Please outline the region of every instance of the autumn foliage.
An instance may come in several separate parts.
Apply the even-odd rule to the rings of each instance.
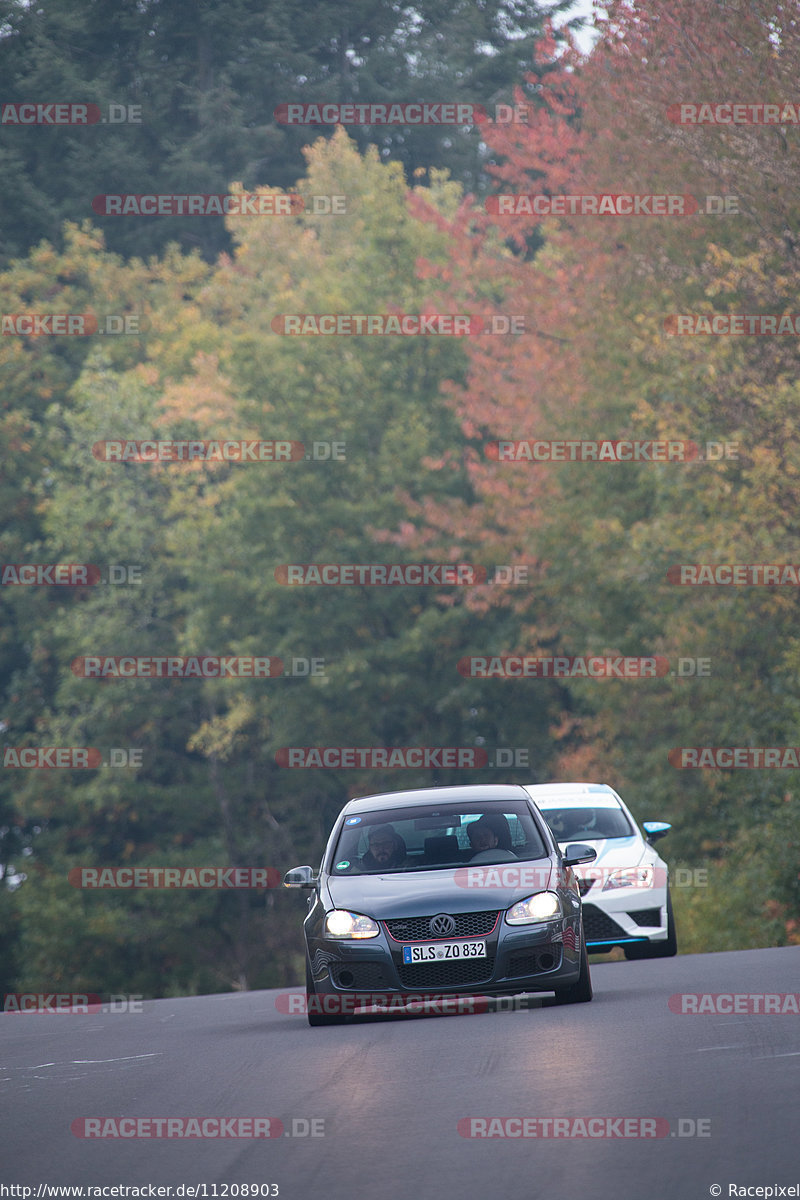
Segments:
[[[793,4],[653,2],[608,4],[600,40],[588,61],[543,42],[551,70],[542,76],[544,105],[527,123],[487,129],[498,194],[486,204],[467,199],[450,227],[451,259],[436,280],[453,305],[480,304],[491,295],[502,312],[525,314],[525,335],[472,341],[466,383],[448,391],[470,445],[468,467],[477,503],[427,509],[426,536],[463,546],[502,544],[510,560],[535,564],[535,586],[518,601],[531,653],[544,647],[666,653],[673,663],[703,657],[712,663],[710,678],[672,677],[663,689],[572,684],[552,736],[562,749],[553,766],[556,778],[606,777],[695,830],[694,852],[719,855],[738,828],[769,816],[793,786],[763,772],[695,772],[678,780],[666,756],[677,745],[784,745],[796,738],[797,595],[791,588],[677,588],[668,581],[669,566],[682,563],[780,563],[794,560],[800,461],[797,450],[797,336],[677,336],[676,316],[694,317],[680,327],[711,330],[699,317],[796,313],[800,278],[797,237],[800,113],[791,100],[800,63],[800,24]],[[496,439],[614,439],[693,440],[702,453],[688,463],[497,462]],[[587,215],[576,201],[564,215],[538,216],[533,204],[501,204],[499,197],[620,196],[684,197],[673,215]],[[484,612],[509,598],[484,589],[471,598]],[[797,905],[797,880],[786,880],[780,903]]]
[[[66,880],[76,866],[290,865],[316,861],[331,823],[349,796],[432,783],[590,779],[618,786],[638,818],[670,820],[669,861],[711,870],[708,893],[675,896],[683,950],[796,943],[800,905],[796,863],[797,787],[789,770],[676,770],[669,752],[680,746],[792,746],[800,713],[796,586],[680,586],[680,564],[797,564],[799,489],[797,335],[714,332],[740,316],[799,317],[800,114],[791,103],[800,69],[800,25],[794,5],[754,0],[610,0],[589,57],[547,35],[515,97],[530,119],[484,126],[480,160],[494,182],[491,195],[470,195],[436,168],[412,177],[339,131],[309,147],[301,192],[349,197],[343,217],[297,213],[275,222],[230,216],[224,236],[233,248],[212,264],[172,247],[148,262],[111,255],[91,225],[66,225],[60,250],[44,242],[0,275],[2,310],[138,314],[142,333],[124,340],[3,337],[4,403],[1,418],[4,562],[140,563],[140,587],[3,591],[0,651],[10,745],[139,747],[143,763],[134,771],[6,772],[0,792],[0,859],[6,872],[24,862],[27,879],[2,894],[18,986],[82,963],[75,986],[178,993],[298,982],[296,896],[76,896]],[[87,654],[266,655],[324,662],[323,672],[272,680],[135,680],[97,685],[70,672],[71,660]],[[227,438],[347,445],[345,458],[254,465],[102,463],[90,451],[103,438]],[[525,763],[477,771],[287,770],[285,748],[315,746],[452,747],[525,749]],[[456,338],[281,337],[273,322],[281,313],[465,313],[507,331]],[[458,673],[469,655],[662,656],[672,669],[656,678],[497,679]],[[287,564],[475,563],[477,587],[287,587]],[[503,445],[694,445],[686,456],[533,455]],[[522,573],[515,587],[492,583],[497,567]]]

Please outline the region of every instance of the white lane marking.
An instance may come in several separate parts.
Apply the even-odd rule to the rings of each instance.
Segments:
[[[717,1050],[738,1049],[743,1049],[747,1048],[747,1044],[733,1044],[731,1045],[716,1046],[712,1047],[699,1048],[694,1052],[704,1052]]]
[[[0,1070],[34,1070],[47,1068],[62,1065],[77,1065],[100,1064],[129,1061],[150,1057],[159,1056],[157,1052],[152,1052],[144,1054],[104,1060],[67,1060],[63,1062],[53,1062],[31,1065],[33,1066],[0,1067]]]
[[[70,1060],[71,1065],[97,1064],[128,1061],[150,1057],[159,1056],[157,1052],[149,1052],[149,1053],[132,1056],[128,1056],[120,1058],[115,1058],[104,1060]]]

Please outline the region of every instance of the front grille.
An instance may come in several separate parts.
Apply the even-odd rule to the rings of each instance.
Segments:
[[[464,987],[477,985],[490,981],[494,968],[494,954],[485,959],[448,962],[437,961],[423,964],[398,964],[397,968],[403,988],[414,991],[426,991],[449,987]]]
[[[352,990],[377,991],[388,988],[389,984],[382,964],[375,962],[364,962],[344,963],[340,962],[331,967],[331,976],[335,986]]]
[[[561,946],[556,944],[546,944],[534,951],[511,956],[508,963],[507,977],[519,977],[532,975],[557,968],[561,962]]]
[[[582,909],[584,934],[586,942],[615,940],[621,938],[625,939],[629,936],[622,928],[605,913],[592,904],[584,904]]]
[[[639,926],[661,926],[661,909],[658,907],[637,911],[626,914]]]
[[[383,923],[393,940],[402,942],[444,940],[485,936],[493,931],[499,914],[497,910],[479,912],[452,914],[455,924],[455,930],[445,939],[431,933],[429,924],[435,914],[428,916],[388,920]]]

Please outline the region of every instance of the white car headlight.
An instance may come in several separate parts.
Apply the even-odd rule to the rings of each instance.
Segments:
[[[629,887],[646,889],[653,887],[654,869],[652,864],[636,867],[610,871],[603,885],[603,891]]]
[[[328,913],[324,923],[324,931],[328,936],[336,938],[357,939],[371,938],[376,936],[381,932],[378,925],[371,917],[343,910],[333,910]]]
[[[561,904],[557,894],[550,891],[543,891],[534,894],[514,904],[506,911],[506,921],[510,924],[525,924],[546,921],[561,915]]]

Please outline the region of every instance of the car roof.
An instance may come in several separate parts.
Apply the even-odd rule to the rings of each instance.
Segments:
[[[552,783],[538,785],[525,785],[525,789],[538,807],[542,809],[561,807],[606,807],[615,808],[623,806],[621,799],[609,785],[584,782]]]
[[[341,811],[349,813],[367,812],[386,807],[402,808],[440,803],[449,805],[467,802],[526,800],[530,798],[525,787],[517,784],[487,784],[483,785],[456,785],[426,788],[376,794],[352,799]]]

